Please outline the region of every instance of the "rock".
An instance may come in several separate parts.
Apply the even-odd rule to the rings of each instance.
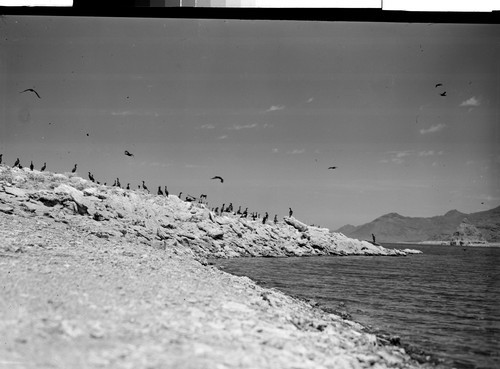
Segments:
[[[307,231],[308,227],[307,225],[297,220],[293,217],[285,217],[284,219],[285,223],[289,224],[290,225],[296,229],[301,232],[303,232]]]
[[[8,205],[0,204],[0,212],[2,212],[8,214],[12,214],[14,210],[14,208],[13,207]]]
[[[89,200],[84,198],[83,192],[65,184],[60,184],[53,192],[58,193],[68,194],[77,206],[77,213],[81,215],[92,214],[94,213],[92,204]]]
[[[450,242],[450,245],[462,245],[477,244],[477,243],[481,244],[485,244],[486,240],[479,230],[465,218],[464,218],[462,222],[458,227],[455,233],[454,233]]]
[[[27,194],[25,190],[15,187],[4,187],[4,192],[11,195],[18,197],[23,197],[21,198],[27,197]]]

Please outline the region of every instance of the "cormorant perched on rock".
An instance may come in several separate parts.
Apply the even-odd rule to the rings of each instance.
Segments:
[[[217,206],[214,211],[217,215],[219,213],[219,209]]]
[[[20,159],[18,158],[17,158],[13,166],[14,167],[18,167],[20,163]]]
[[[241,215],[241,207],[240,205],[237,211],[238,216],[240,213]]]
[[[33,162],[31,160],[30,169],[32,172],[34,168]]]
[[[41,169],[40,171],[43,172],[46,168],[46,162],[44,162],[44,164]]]
[[[142,186],[144,190],[148,191],[148,189],[146,185],[145,184],[144,180],[142,180]]]
[[[135,156],[133,154],[126,150],[124,152],[125,155],[133,157],[131,156]]]
[[[130,183],[127,183],[126,189],[129,190],[130,190]]]
[[[2,160],[3,154],[0,154],[0,164],[2,164]]]
[[[164,192],[166,197],[170,196],[169,195],[169,193],[167,189],[167,186],[164,186]]]
[[[179,199],[181,199],[181,196],[183,192],[180,192],[178,196]]]
[[[74,173],[76,172],[77,168],[77,164],[75,164],[75,165],[71,172]]]
[[[18,167],[19,169],[23,169],[23,166],[20,164],[18,164]]]
[[[116,181],[116,186],[121,188],[121,184],[119,180],[119,178],[117,178]]]
[[[95,182],[95,180],[93,176],[89,170],[88,175],[89,179],[93,182]]]
[[[274,220],[274,224],[277,224],[278,220],[277,215],[275,215]]]
[[[289,209],[289,217],[292,217],[293,213],[293,211],[290,207]]]
[[[224,179],[221,177],[219,176],[215,176],[211,178],[212,180],[215,179],[219,179],[222,184],[224,182]]]
[[[221,212],[222,214],[225,210],[225,204],[224,202],[221,208]]]
[[[266,212],[264,217],[263,218],[263,222],[261,223],[265,224],[267,221],[268,217],[268,213]]]
[[[27,89],[23,91],[19,92],[22,93],[27,92],[31,92],[35,93],[38,98],[41,99],[40,95],[35,90],[31,88],[30,88],[28,89]]]
[[[162,190],[161,189],[161,185],[160,187],[159,185],[157,194],[163,196],[164,195]]]
[[[116,187],[117,185],[117,183],[115,179],[112,186],[112,187]]]
[[[244,213],[243,211],[243,215],[246,219],[248,215],[248,208],[245,208]]]

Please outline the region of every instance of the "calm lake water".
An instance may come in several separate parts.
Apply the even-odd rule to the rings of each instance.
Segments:
[[[247,276],[264,286],[276,288],[290,294],[317,301],[323,307],[349,313],[352,319],[372,328],[376,332],[400,336],[402,342],[423,350],[443,361],[445,366],[459,368],[500,368],[500,248],[414,245],[401,245],[387,244],[388,248],[411,248],[421,250],[425,253],[403,257],[377,257],[365,256],[282,258],[245,258],[215,261],[229,273]]]

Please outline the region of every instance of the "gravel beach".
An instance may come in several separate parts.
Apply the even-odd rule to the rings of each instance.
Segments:
[[[176,229],[176,236],[185,231],[180,223],[190,226],[196,221],[183,218],[183,213],[177,214],[179,219],[156,231],[156,237],[148,233],[148,228],[134,232],[121,224],[132,216],[119,208],[107,207],[108,213],[119,214],[104,220],[96,218],[97,209],[90,213],[91,203],[83,204],[91,198],[100,199],[95,190],[84,192],[94,184],[77,177],[32,172],[0,166],[0,283],[1,287],[0,312],[0,368],[421,368],[426,366],[413,361],[401,347],[382,344],[375,335],[365,332],[360,325],[314,307],[308,303],[274,290],[260,287],[248,278],[229,275],[206,262],[207,253],[191,247],[190,243],[174,237],[162,234],[163,230]],[[114,188],[101,186],[101,203],[111,199]],[[339,250],[348,250],[346,244],[339,243]],[[137,206],[131,213],[141,216]]]

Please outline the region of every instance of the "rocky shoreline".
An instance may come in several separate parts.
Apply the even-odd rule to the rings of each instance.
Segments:
[[[100,186],[76,176],[48,173],[0,166],[0,282],[3,287],[0,308],[1,364],[25,368],[292,368],[416,368],[426,366],[413,360],[397,342],[389,342],[365,331],[362,326],[275,290],[260,287],[248,278],[232,276],[207,263],[209,257],[339,255],[378,255],[403,256],[412,251],[389,250],[318,228],[308,226],[291,217],[272,225],[261,224],[232,215],[216,216],[201,204],[187,203],[174,196],[168,198],[112,187]]]

